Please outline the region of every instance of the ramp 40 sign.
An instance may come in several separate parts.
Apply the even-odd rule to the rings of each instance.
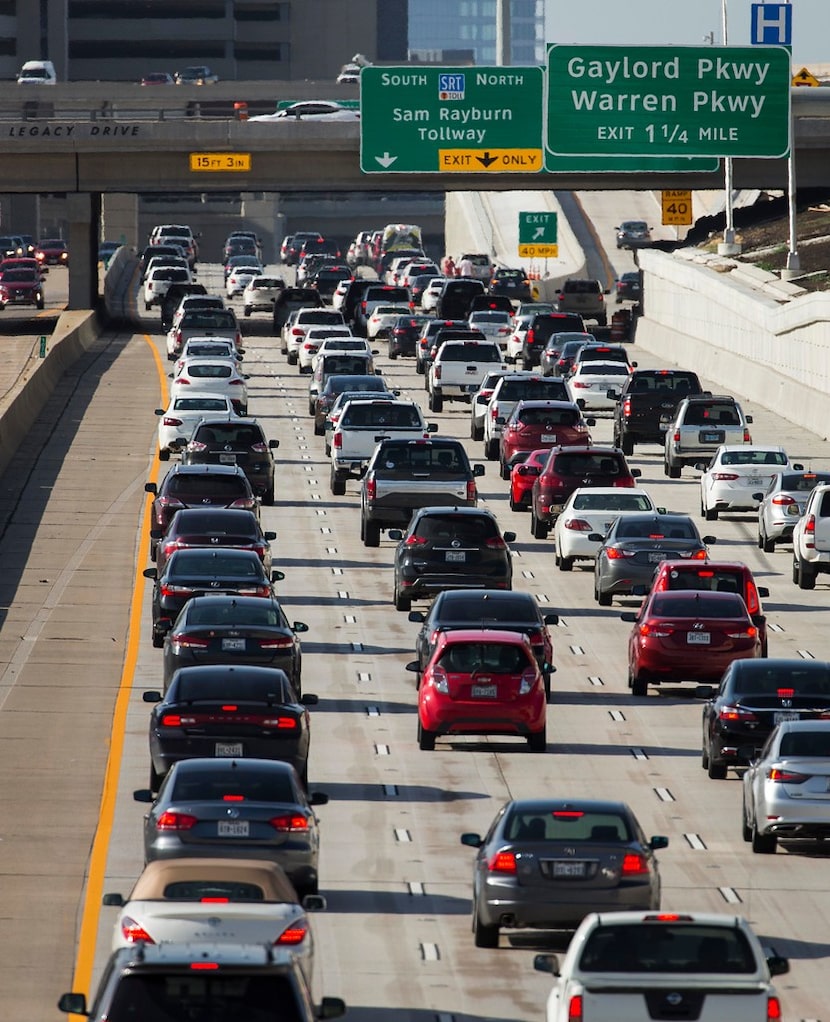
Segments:
[[[733,47],[567,46],[551,45],[548,52],[547,150],[554,155],[589,156],[699,156],[773,158],[786,156],[790,147],[790,54],[784,47]]]
[[[404,173],[421,172],[460,173],[535,173],[543,170],[542,133],[543,69],[538,67],[507,68],[503,67],[371,67],[361,70],[361,170],[366,173]]]

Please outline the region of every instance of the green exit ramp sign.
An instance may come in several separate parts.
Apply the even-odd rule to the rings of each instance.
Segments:
[[[558,258],[557,229],[557,212],[531,212],[519,212],[519,235],[518,256],[525,258]]]
[[[552,44],[548,50],[547,153],[564,156],[598,156],[778,158],[788,155],[790,144],[790,53],[785,47],[566,46]]]

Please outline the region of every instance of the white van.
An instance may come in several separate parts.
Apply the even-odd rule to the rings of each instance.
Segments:
[[[54,64],[47,60],[34,60],[25,62],[17,76],[17,84],[30,84],[55,85],[57,80]]]

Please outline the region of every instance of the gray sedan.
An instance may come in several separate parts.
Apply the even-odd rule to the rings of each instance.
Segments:
[[[654,836],[648,840],[629,806],[623,802],[582,799],[536,799],[510,801],[502,807],[484,838],[475,833],[462,834],[460,843],[478,849],[474,865],[472,925],[476,947],[497,947],[500,928],[575,929],[588,913],[634,909],[655,910],[660,908],[661,884],[654,851],[668,846],[668,837]]]
[[[311,806],[326,804],[329,796],[318,792],[306,796],[296,770],[290,764],[271,760],[198,758],[174,763],[154,800],[149,788],[134,792],[135,801],[152,803],[144,821],[144,861],[186,857],[263,859],[274,862],[285,870],[300,896],[318,893],[319,824]]]
[[[588,539],[602,544],[598,549],[595,562],[594,597],[601,606],[610,606],[613,597],[633,594],[636,586],[649,586],[656,568],[665,559],[706,559],[708,546],[717,542],[714,536],[701,536],[690,516],[671,512],[638,515],[630,514],[616,519],[604,537],[597,533],[589,534]]]
[[[769,737],[757,759],[751,762],[743,777],[742,831],[744,840],[751,843],[753,852],[767,854],[775,853],[778,839],[824,839],[830,836],[830,720],[793,720],[780,723]]]
[[[752,494],[753,499],[759,500],[758,513],[758,547],[769,553],[773,552],[777,543],[791,542],[794,525],[804,513],[809,494],[816,485],[830,482],[830,472],[784,471],[774,475],[765,491]]]

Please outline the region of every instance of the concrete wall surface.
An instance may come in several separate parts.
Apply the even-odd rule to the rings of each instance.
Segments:
[[[643,249],[638,255],[643,274],[643,315],[637,320],[636,343],[671,361],[679,361],[711,379],[722,381],[725,393],[731,389],[827,439],[830,429],[830,293],[806,293],[762,271],[719,257],[704,257],[696,250],[681,250],[672,254]]]

